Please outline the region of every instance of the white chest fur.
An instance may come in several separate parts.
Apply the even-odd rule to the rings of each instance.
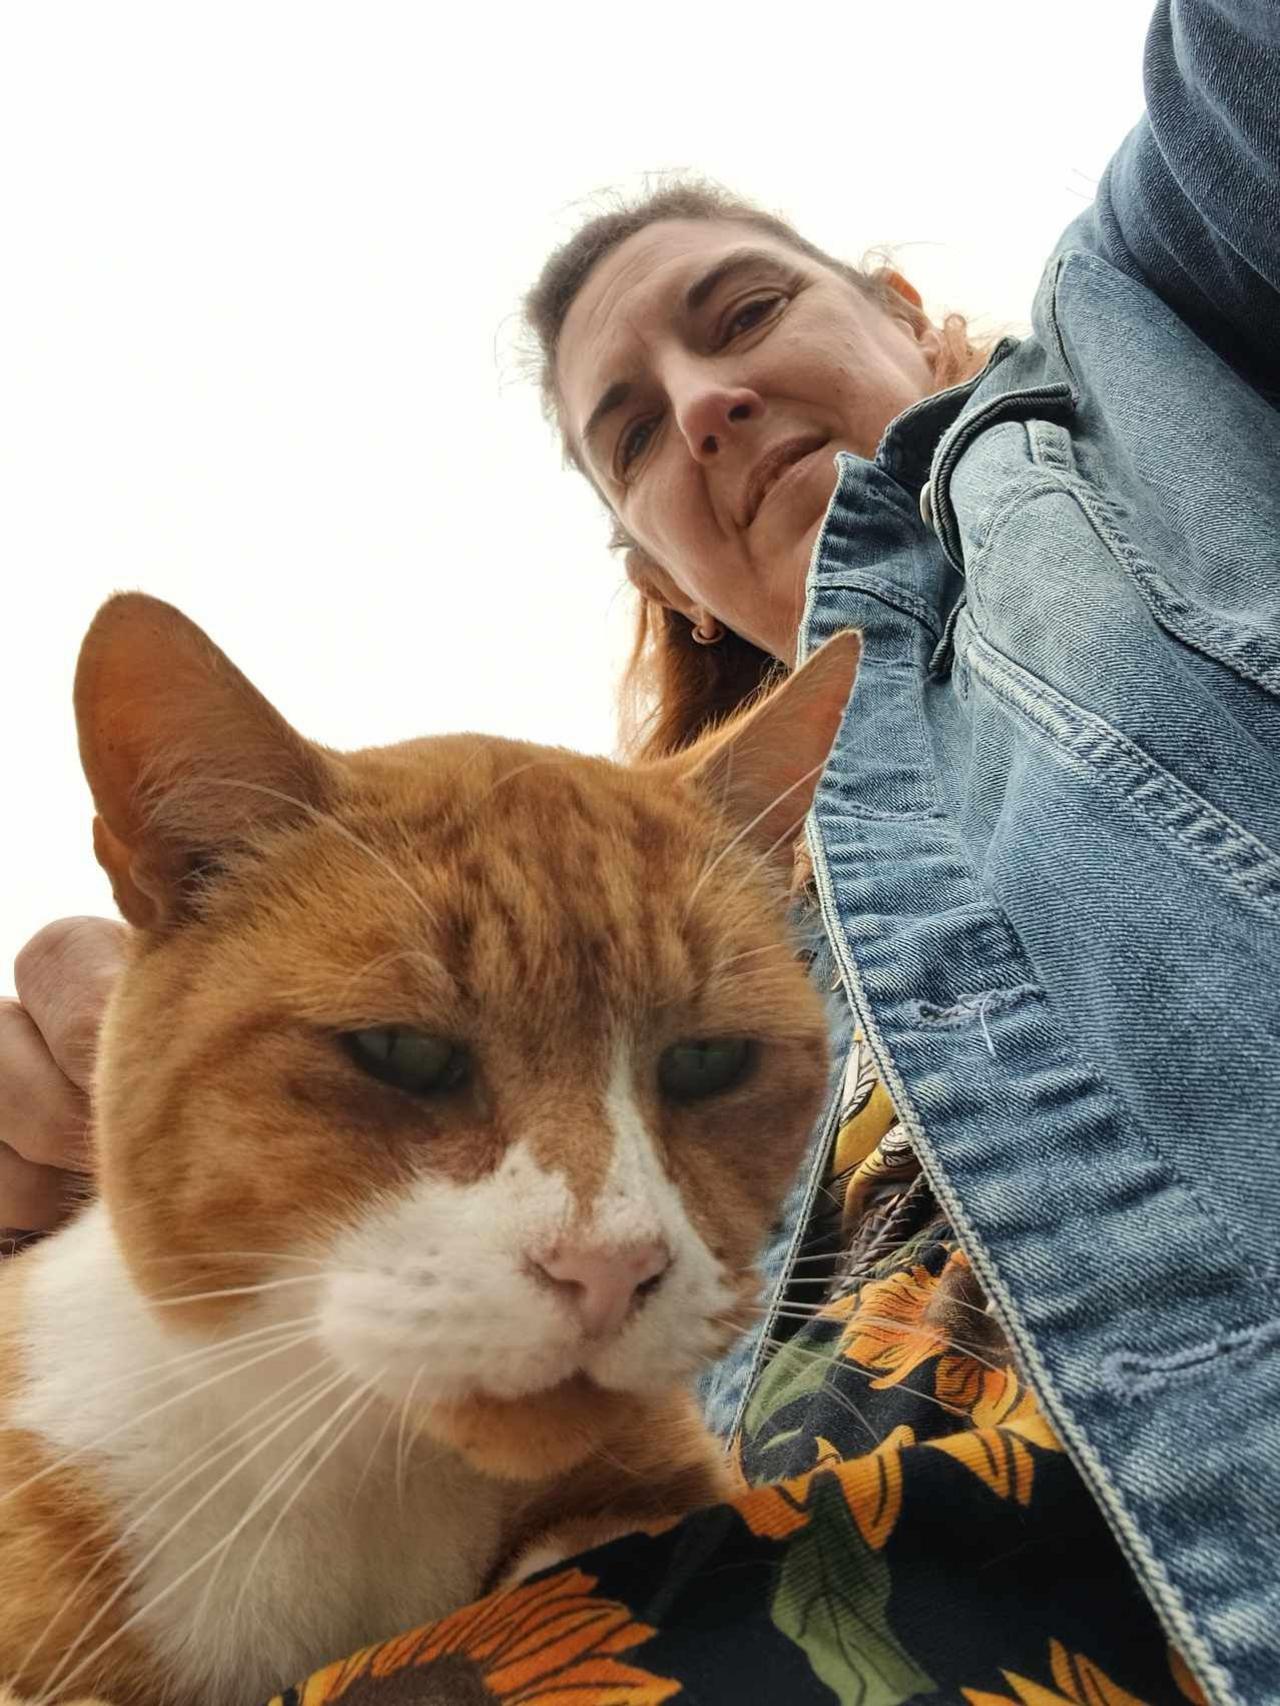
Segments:
[[[394,1413],[320,1358],[315,1342],[299,1342],[303,1287],[264,1293],[234,1330],[250,1336],[225,1350],[168,1327],[142,1304],[130,1284],[103,1209],[97,1206],[29,1258],[23,1390],[13,1419],[92,1478],[118,1517],[115,1561],[127,1579],[117,1604],[169,1673],[176,1692],[219,1706],[248,1706],[355,1648],[427,1620],[473,1597],[496,1555],[505,1496],[501,1488],[426,1441],[405,1442]],[[65,1678],[109,1636],[107,1621],[82,1632],[80,1652],[66,1657]]]

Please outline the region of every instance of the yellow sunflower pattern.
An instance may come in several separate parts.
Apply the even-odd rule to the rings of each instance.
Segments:
[[[738,1513],[754,1535],[784,1540],[808,1525],[811,1513],[810,1498],[819,1476],[830,1476],[837,1484],[858,1529],[867,1545],[874,1550],[882,1549],[892,1533],[902,1507],[903,1475],[902,1452],[915,1443],[911,1428],[903,1426],[895,1429],[875,1450],[851,1459],[842,1459],[829,1441],[824,1441],[826,1455],[821,1467],[800,1476],[760,1487],[736,1501]]]
[[[973,1354],[954,1348],[956,1328],[954,1317],[956,1280],[970,1271],[966,1256],[956,1249],[938,1275],[921,1265],[868,1283],[824,1308],[817,1320],[842,1324],[837,1354],[873,1374],[870,1387],[884,1389],[897,1386],[932,1362],[932,1398],[966,1424],[955,1432],[922,1443],[946,1452],[976,1475],[996,1494],[1025,1506],[1031,1501],[1036,1463],[1030,1446],[1057,1452],[1061,1447],[1035,1398],[1011,1366],[989,1366]],[[824,1442],[830,1462],[831,1442]]]
[[[1035,1459],[1029,1446],[1035,1445],[1044,1450],[1059,1451],[1061,1447],[1031,1392],[1024,1387],[1011,1369],[981,1371],[980,1392],[967,1408],[972,1428],[926,1442],[929,1447],[949,1454],[979,1477],[999,1498],[1013,1498],[1024,1507],[1030,1504],[1034,1487]],[[973,1385],[970,1369],[947,1371],[947,1378],[954,1376],[969,1390]],[[944,1403],[947,1386],[941,1363],[935,1380],[935,1390]],[[970,1362],[964,1358],[951,1358],[952,1363]]]
[[[940,1282],[926,1268],[919,1266],[883,1280],[869,1282],[858,1291],[830,1305],[823,1313],[825,1319],[846,1321],[846,1329],[840,1345],[840,1355],[876,1373],[871,1386],[885,1388],[899,1384],[929,1359],[940,1355],[950,1346],[945,1323],[929,1320],[929,1309]]]
[[[967,1688],[961,1690],[969,1706],[1147,1706],[1151,1705],[1116,1684],[1084,1654],[1068,1652],[1061,1642],[1055,1640],[1050,1643],[1050,1685],[1041,1684],[1006,1670],[1004,1680],[1013,1691],[1012,1696]]]
[[[635,1620],[625,1605],[594,1595],[598,1580],[577,1569],[566,1569],[546,1578],[498,1592],[435,1623],[365,1650],[312,1676],[297,1695],[298,1706],[335,1706],[361,1682],[383,1680],[415,1668],[450,1677],[458,1697],[513,1706],[566,1706],[589,1699],[593,1706],[658,1706],[681,1692],[681,1684],[635,1666],[622,1657],[652,1637],[654,1629]]]

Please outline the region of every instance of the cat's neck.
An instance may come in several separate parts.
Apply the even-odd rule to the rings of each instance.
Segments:
[[[134,1626],[190,1691],[211,1702],[264,1696],[368,1635],[369,1605],[380,1606],[390,1634],[472,1597],[495,1559],[511,1503],[511,1493],[477,1475],[444,1449],[406,1438],[384,1406],[338,1375],[289,1322],[302,1315],[289,1289],[270,1294],[223,1335],[199,1337],[170,1325],[137,1294],[105,1210],[97,1204],[44,1246],[24,1256],[21,1367],[10,1423],[37,1435],[49,1460],[67,1460],[108,1508],[117,1533],[115,1561],[131,1580],[113,1616],[84,1638],[86,1656],[126,1605]],[[280,1675],[248,1674],[241,1668],[264,1622],[281,1633],[273,1657]]]

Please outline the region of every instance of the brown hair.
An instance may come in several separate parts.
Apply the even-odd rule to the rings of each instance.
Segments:
[[[615,518],[610,545],[628,553],[628,574],[640,592],[635,642],[620,687],[623,747],[635,757],[654,758],[681,749],[752,697],[772,687],[784,672],[776,660],[728,629],[717,645],[696,644],[690,619],[660,603],[646,591],[645,556]],[[524,303],[526,324],[537,342],[541,393],[546,414],[559,425],[567,461],[586,473],[563,425],[557,370],[558,343],[568,311],[593,268],[614,249],[651,224],[669,219],[727,220],[759,230],[835,272],[888,313],[920,331],[928,322],[922,310],[896,290],[888,264],[858,268],[834,258],[804,238],[786,221],[710,182],[683,178],[591,218],[549,257]],[[972,373],[982,353],[971,343],[965,318],[953,313],[940,326],[942,345],[934,376],[939,391]]]

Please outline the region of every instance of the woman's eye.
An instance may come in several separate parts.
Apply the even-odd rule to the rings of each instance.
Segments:
[[[635,423],[625,431],[619,443],[618,454],[620,468],[624,473],[643,453],[650,443],[657,424],[656,419],[650,418]]]
[[[453,1089],[464,1081],[470,1071],[470,1059],[466,1050],[451,1041],[399,1026],[384,1026],[343,1033],[340,1040],[355,1064],[374,1078],[414,1094],[431,1094]]]
[[[714,1039],[679,1042],[667,1048],[659,1059],[658,1071],[659,1085],[664,1094],[674,1101],[693,1101],[728,1090],[744,1078],[755,1059],[755,1045],[747,1039]]]
[[[735,337],[754,328],[770,316],[785,300],[783,294],[776,293],[754,299],[733,312],[722,328],[721,344],[729,343]]]

